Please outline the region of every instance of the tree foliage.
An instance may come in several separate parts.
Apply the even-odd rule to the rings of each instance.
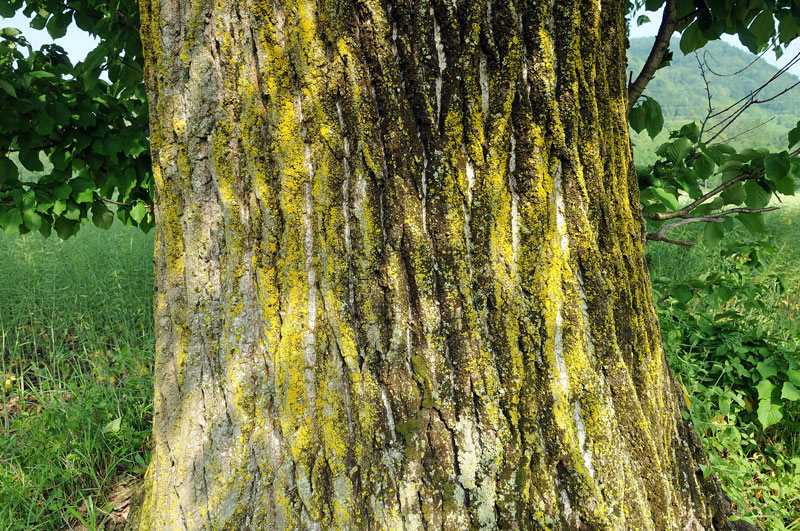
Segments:
[[[703,61],[698,60],[707,91],[707,114],[700,123],[690,122],[669,133],[669,140],[658,147],[656,163],[640,172],[639,178],[644,216],[649,225],[648,239],[686,245],[694,243],[675,240],[666,235],[670,230],[691,223],[706,223],[704,234],[709,241],[718,242],[736,218],[751,231],[764,232],[763,213],[777,208],[769,205],[773,195],[794,195],[796,183],[795,176],[800,175],[797,144],[800,136],[800,121],[787,135],[786,149],[775,151],[751,148],[737,150],[726,143],[724,134],[749,107],[770,101],[781,94],[766,96],[765,89],[800,59],[796,56],[790,63],[738,101],[720,108],[714,107]],[[674,31],[680,31],[680,49],[685,54],[692,53],[725,34],[735,35],[754,54],[770,49],[781,55],[786,46],[797,37],[800,18],[800,3],[794,0],[773,2],[692,2],[684,0],[655,1],[643,3],[648,10],[664,8],[660,32],[639,76],[632,82],[629,120],[632,130],[639,132],[646,130],[652,139],[663,129],[664,120],[659,102],[643,93],[656,71],[669,63],[673,57],[668,45]]]
[[[151,207],[151,176],[148,135],[148,108],[142,78],[142,52],[138,32],[139,18],[136,2],[99,2],[92,0],[61,2],[50,0],[41,1],[1,0],[0,15],[10,17],[20,10],[31,19],[31,27],[46,30],[55,39],[63,36],[71,23],[99,39],[99,45],[82,61],[74,65],[61,47],[49,44],[35,51],[17,28],[0,29],[0,107],[5,111],[0,124],[0,226],[8,233],[38,231],[47,237],[53,230],[63,239],[75,234],[86,218],[103,228],[110,226],[115,215],[126,225],[137,225],[146,230],[154,223]],[[18,165],[40,176],[35,179],[27,179],[19,175]]]

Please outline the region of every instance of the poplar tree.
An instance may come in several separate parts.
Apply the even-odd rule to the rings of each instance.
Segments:
[[[130,128],[149,111],[148,141],[152,170],[139,168],[122,187],[117,172],[96,155],[119,152],[108,137],[92,136],[87,154],[78,133],[61,134],[84,114],[75,111],[39,135],[46,141],[63,142],[69,157],[49,180],[4,184],[15,202],[2,212],[21,232],[58,224],[74,203],[76,223],[116,201],[123,222],[155,226],[155,300],[156,342],[153,454],[130,526],[135,529],[734,529],[729,502],[715,479],[700,472],[707,460],[665,359],[643,253],[645,234],[626,118],[630,105],[625,72],[626,4],[611,1],[277,0],[273,2],[141,0],[138,12],[109,4],[88,4],[113,40],[117,23],[140,25],[142,49],[125,40],[97,54],[95,68],[117,68],[109,83],[69,75],[110,105],[122,105],[120,123]],[[82,11],[55,2],[35,15],[59,28]],[[43,77],[28,69],[30,81],[0,86],[18,100]],[[3,137],[8,150],[19,149],[19,161],[34,164],[20,133]],[[136,80],[120,77],[141,64],[147,99],[127,90]]]

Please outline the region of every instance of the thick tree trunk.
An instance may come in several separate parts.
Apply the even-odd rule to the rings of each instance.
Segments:
[[[141,1],[150,100],[157,219],[155,259],[157,346],[153,454],[136,523],[140,529],[624,529],[651,530],[726,529],[727,505],[714,479],[703,479],[697,465],[706,460],[692,427],[681,419],[681,400],[665,362],[642,250],[642,231],[626,121],[624,1],[304,0]]]

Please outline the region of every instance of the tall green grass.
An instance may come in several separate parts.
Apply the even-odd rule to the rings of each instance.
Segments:
[[[90,526],[113,521],[113,503],[123,503],[130,478],[141,474],[149,459],[147,448],[151,421],[153,334],[152,315],[152,236],[118,226],[105,232],[88,225],[74,238],[63,243],[55,237],[45,240],[35,233],[20,237],[0,235],[0,426],[0,529],[56,529],[83,519]]]
[[[123,520],[115,511],[125,506],[125,493],[146,468],[151,422],[153,335],[152,312],[152,238],[135,230],[116,227],[107,232],[87,227],[75,238],[65,242],[36,235],[0,237],[0,494],[0,529],[18,530],[57,529],[83,520],[88,528]],[[678,306],[668,288],[731,267],[721,247],[758,240],[740,231],[729,235],[720,247],[699,245],[691,249],[663,244],[649,244],[647,253],[656,290],[669,358],[692,403],[691,414],[711,456],[712,467],[744,515],[771,530],[800,528],[800,415],[787,409],[787,421],[763,431],[745,412],[725,409],[731,391],[722,379],[708,383],[708,376],[727,360],[717,354],[721,343],[751,344],[749,335],[758,327],[782,346],[781,355],[793,355],[791,347],[800,343],[800,225],[800,201],[790,201],[781,211],[767,215],[769,238],[775,248],[766,267],[745,272],[731,300],[716,301],[698,294],[687,305]],[[738,337],[716,338],[692,327],[732,307],[747,314]],[[694,227],[675,237],[698,241],[699,227]],[[776,274],[783,278],[783,290],[769,287]]]
[[[667,356],[691,403],[690,416],[699,432],[710,457],[711,466],[706,472],[715,471],[742,516],[770,530],[800,529],[800,401],[784,388],[790,371],[800,368],[800,201],[791,198],[783,204],[781,210],[766,215],[767,234],[754,236],[741,229],[728,234],[719,245],[704,245],[701,237],[702,227],[691,227],[674,236],[680,239],[701,242],[691,249],[664,244],[649,244],[647,252]],[[765,399],[776,406],[781,420],[765,427],[758,412]]]

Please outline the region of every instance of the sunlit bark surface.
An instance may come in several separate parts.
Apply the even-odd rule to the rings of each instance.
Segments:
[[[142,0],[156,195],[155,301],[157,344],[153,455],[134,525],[141,529],[603,529],[669,530],[726,529],[726,504],[713,478],[704,480],[697,465],[706,460],[691,426],[681,419],[681,403],[663,354],[642,251],[642,231],[626,121],[624,2],[507,0],[503,1],[240,0]]]

